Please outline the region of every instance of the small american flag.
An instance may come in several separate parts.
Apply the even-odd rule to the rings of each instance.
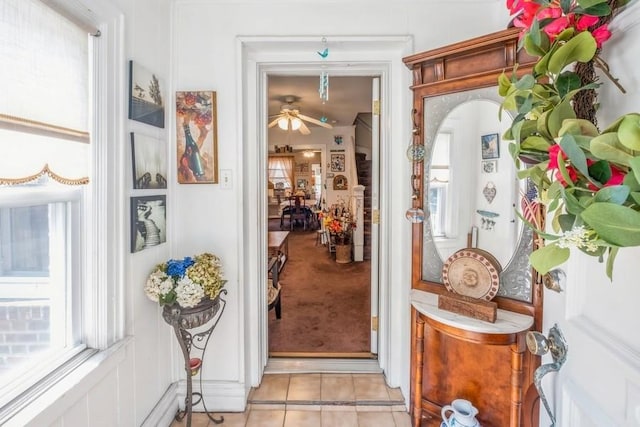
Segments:
[[[526,191],[522,192],[521,203],[521,209],[523,217],[537,228],[540,229],[540,208],[538,200],[538,194],[537,189],[529,179],[526,180]]]

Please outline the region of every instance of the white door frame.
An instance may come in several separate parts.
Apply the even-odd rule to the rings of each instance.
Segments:
[[[351,37],[326,35],[332,60],[322,62],[316,53],[322,37],[238,37],[239,66],[243,77],[238,90],[242,97],[238,114],[243,130],[242,146],[238,154],[242,156],[243,230],[244,237],[241,241],[239,259],[243,260],[241,283],[245,283],[243,295],[245,309],[243,318],[245,334],[244,358],[246,369],[246,383],[249,388],[260,383],[268,358],[267,314],[266,299],[266,272],[267,254],[265,226],[268,212],[264,191],[266,187],[267,135],[268,114],[267,110],[267,75],[276,73],[293,75],[318,74],[322,65],[332,75],[378,75],[381,79],[382,111],[389,112],[380,133],[380,175],[389,178],[392,140],[408,132],[409,126],[398,118],[406,116],[392,109],[393,93],[399,94],[408,88],[408,75],[400,75],[401,58],[411,53],[412,40],[409,36]],[[390,344],[392,329],[409,327],[401,316],[389,316],[393,299],[389,278],[391,221],[380,224],[379,292],[380,302],[378,365],[387,373],[387,378],[392,385],[403,381],[406,374],[397,370],[408,368],[394,361],[403,360],[405,355]],[[390,218],[389,185],[381,181],[380,190],[380,216]],[[344,361],[336,361],[335,367],[344,366]],[[396,120],[394,129],[389,125]],[[404,99],[400,94],[396,99]]]

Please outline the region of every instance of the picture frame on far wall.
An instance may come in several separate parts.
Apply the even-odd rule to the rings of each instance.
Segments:
[[[485,173],[496,173],[497,171],[498,161],[496,160],[484,160],[486,161],[482,161],[482,172]]]
[[[493,134],[481,135],[481,142],[482,158],[483,160],[490,159],[497,159],[500,157],[499,146],[499,137],[498,133],[491,133]]]
[[[177,170],[178,184],[209,184],[218,183],[217,124],[217,100],[215,91],[177,91],[176,96],[176,105],[177,137],[176,141],[177,157]]]
[[[133,189],[167,189],[167,160],[166,145],[158,139],[144,135],[131,132],[132,166]]]
[[[149,71],[131,59],[129,63],[129,119],[135,120],[144,123],[160,128],[164,128],[165,123],[164,92],[164,82],[155,74]]]
[[[154,195],[150,196],[131,197],[130,202],[131,244],[131,253],[135,253],[166,242],[166,195]]]

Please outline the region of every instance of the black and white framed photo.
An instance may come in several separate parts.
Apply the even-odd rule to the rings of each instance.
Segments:
[[[496,132],[492,134],[482,135],[481,137],[482,159],[497,159],[500,157],[499,146],[499,136]]]
[[[131,239],[131,252],[134,253],[166,242],[166,195],[155,195],[149,196],[131,197],[130,203]]]
[[[497,171],[498,165],[498,161],[496,160],[485,160],[483,161],[482,162],[482,172],[485,173],[496,173]]]
[[[161,140],[137,133],[131,133],[132,165],[133,189],[167,189],[167,153],[165,144]]]
[[[157,75],[149,71],[134,61],[130,61],[129,74],[130,79],[129,84],[129,119],[139,121],[160,128],[165,128],[165,111],[163,98],[164,90],[164,83]]]

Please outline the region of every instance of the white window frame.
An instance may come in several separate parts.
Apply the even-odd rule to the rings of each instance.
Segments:
[[[60,1],[63,9],[67,7],[99,30],[100,35],[90,48],[91,53],[90,68],[92,101],[90,114],[91,152],[91,183],[84,189],[85,195],[82,207],[82,233],[84,238],[80,248],[83,266],[82,275],[83,288],[80,304],[82,308],[82,339],[87,348],[52,372],[48,376],[0,410],[0,424],[25,410],[19,417],[29,418],[34,407],[44,410],[48,404],[36,403],[37,399],[65,376],[84,364],[94,354],[98,352],[96,363],[91,363],[92,369],[114,357],[122,351],[120,344],[125,338],[125,308],[124,304],[125,258],[127,251],[126,231],[128,218],[125,207],[125,163],[127,159],[125,147],[126,136],[125,129],[127,84],[124,30],[124,15],[112,3],[99,0]],[[58,388],[55,393],[64,394],[65,390]],[[76,378],[74,388],[82,378]],[[26,382],[29,378],[20,378]]]

